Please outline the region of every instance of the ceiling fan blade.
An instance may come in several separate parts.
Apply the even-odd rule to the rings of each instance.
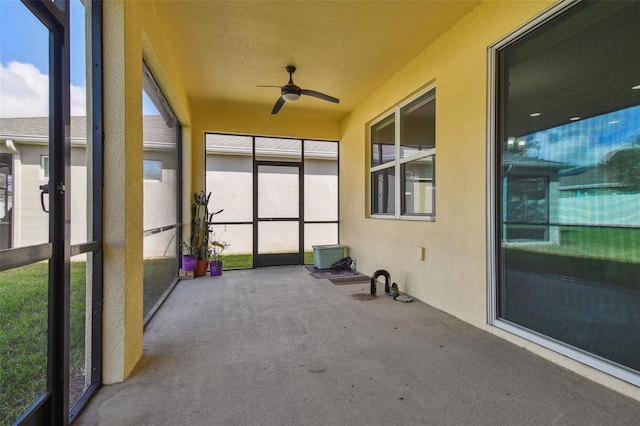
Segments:
[[[339,103],[339,99],[316,91],[311,90],[301,89],[301,94],[314,97],[335,103]]]
[[[275,104],[271,113],[273,116],[273,114],[277,114],[284,104],[285,102],[284,98],[280,97]]]

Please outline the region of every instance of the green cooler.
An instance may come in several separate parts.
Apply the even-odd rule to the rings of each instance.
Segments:
[[[312,246],[314,253],[314,264],[315,268],[320,269],[330,269],[334,263],[341,259],[345,257],[345,246],[339,245],[316,245]]]

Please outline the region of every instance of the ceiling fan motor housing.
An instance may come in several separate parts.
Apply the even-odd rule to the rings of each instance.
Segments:
[[[293,83],[292,76],[296,71],[296,67],[290,65],[286,67],[286,71],[289,73],[290,77],[289,83],[281,88],[281,95],[284,100],[290,102],[297,101],[301,95],[301,88]]]
[[[261,87],[281,87],[281,95],[276,102],[272,110],[271,114],[277,114],[283,106],[285,102],[296,102],[303,94],[309,96],[335,103],[339,103],[339,99],[333,97],[313,90],[302,89],[294,83],[292,77],[296,70],[295,66],[290,65],[286,67],[286,69],[290,76],[289,81],[285,86],[258,86]]]
[[[294,84],[288,84],[284,86],[283,86],[281,90],[281,95],[286,99],[291,96],[295,96],[300,97],[301,93],[301,91],[300,87],[299,87]]]

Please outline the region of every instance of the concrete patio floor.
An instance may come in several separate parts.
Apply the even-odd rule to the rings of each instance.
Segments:
[[[386,296],[380,283],[377,300],[359,301],[351,295],[369,292],[369,284],[334,285],[326,279],[314,279],[302,265],[226,272],[220,277],[203,277],[179,283],[145,330],[144,354],[129,381],[102,387],[75,424],[82,425],[487,425],[587,425],[640,424],[640,403],[576,375],[525,350],[471,326],[420,301],[399,303]]]

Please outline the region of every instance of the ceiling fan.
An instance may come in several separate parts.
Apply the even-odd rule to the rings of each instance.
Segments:
[[[286,70],[289,74],[289,83],[283,86],[268,86],[260,85],[256,87],[277,87],[281,88],[281,96],[276,102],[271,113],[272,114],[277,114],[284,104],[286,102],[294,102],[298,100],[301,95],[305,95],[314,97],[334,103],[339,103],[339,99],[313,90],[302,89],[293,83],[292,76],[296,70],[296,66],[287,66]]]

